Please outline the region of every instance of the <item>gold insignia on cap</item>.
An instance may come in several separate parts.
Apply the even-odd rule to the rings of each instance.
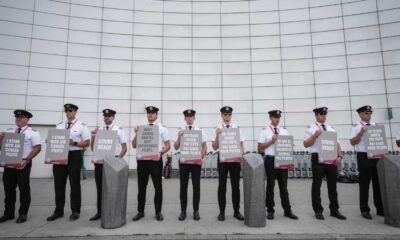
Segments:
[[[67,103],[66,108],[70,108],[71,106],[72,105],[68,104]]]
[[[150,106],[149,109],[151,112],[153,109],[153,107]]]
[[[229,107],[226,107],[225,110],[228,111],[229,111]]]
[[[186,112],[189,114],[193,113],[192,112],[190,109]]]
[[[325,107],[324,106],[323,111],[327,111],[327,108]]]
[[[109,112],[108,108],[107,110],[106,108],[105,113],[108,114]]]
[[[371,110],[371,106],[367,106],[366,108],[367,110]]]
[[[277,114],[281,114],[281,113],[278,109]]]

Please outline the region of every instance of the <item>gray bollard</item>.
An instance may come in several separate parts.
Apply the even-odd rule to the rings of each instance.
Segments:
[[[385,224],[392,225],[390,226],[400,227],[400,164],[400,158],[398,157],[388,155],[379,160],[377,165],[379,180],[380,187],[382,199],[384,210],[385,220]]]
[[[251,153],[243,156],[243,175],[244,197],[244,209],[245,225],[252,227],[262,227],[266,226],[265,197],[265,175],[264,162],[262,156],[259,154]]]
[[[106,156],[103,166],[102,193],[102,212],[101,225],[103,228],[110,229],[118,228],[126,224],[127,195],[128,179],[128,174],[129,166],[125,160],[116,157],[110,156]]]

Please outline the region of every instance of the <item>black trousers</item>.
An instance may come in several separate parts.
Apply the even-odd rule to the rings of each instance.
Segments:
[[[234,212],[238,212],[240,208],[240,179],[241,163],[234,162],[226,163],[220,163],[218,158],[218,167],[219,177],[218,196],[218,200],[219,208],[221,213],[225,213],[226,203],[226,189],[228,172],[229,172],[231,184],[232,192],[232,201]]]
[[[101,214],[102,196],[102,178],[103,164],[96,164],[96,163],[94,164],[95,170],[95,179],[97,194],[97,213]]]
[[[187,193],[189,178],[190,173],[192,178],[193,194],[193,208],[194,212],[199,210],[200,195],[200,181],[201,165],[195,164],[179,164],[180,182],[180,193],[181,211],[186,211],[187,207]]]
[[[339,208],[338,200],[337,187],[337,165],[321,164],[318,161],[318,154],[313,152],[311,158],[312,166],[313,177],[312,186],[312,206],[315,213],[322,213],[324,208],[322,207],[321,202],[320,190],[322,182],[324,175],[326,176],[328,192],[328,195],[330,202],[329,206],[331,213],[337,212]]]
[[[55,190],[55,198],[56,206],[55,213],[62,214],[64,213],[65,199],[65,192],[66,188],[67,178],[69,178],[70,186],[71,190],[70,197],[71,208],[72,212],[80,213],[81,205],[81,194],[80,173],[83,162],[83,153],[82,149],[77,151],[69,151],[68,158],[68,165],[53,165],[54,186]]]
[[[377,168],[376,166],[380,159],[368,159],[367,153],[363,152],[357,152],[357,160],[359,172],[359,186],[360,204],[360,208],[361,212],[371,212],[368,204],[369,194],[369,186],[372,179],[373,194],[374,204],[376,208],[377,212],[382,214],[384,213],[382,201],[381,196],[379,181],[378,177]]]
[[[3,183],[5,194],[5,200],[4,198],[5,207],[4,216],[14,217],[15,212],[16,194],[16,189],[18,185],[20,193],[20,207],[18,213],[20,215],[29,213],[28,212],[31,201],[30,186],[30,175],[32,164],[30,161],[25,167],[25,168],[20,170],[11,168],[4,168],[3,177]]]
[[[288,173],[288,169],[274,169],[274,156],[265,156],[264,161],[264,165],[267,175],[266,199],[266,203],[267,211],[273,213],[275,212],[274,207],[275,206],[274,195],[275,179],[279,180],[278,181],[279,188],[282,208],[284,209],[285,213],[291,212],[291,207],[289,199],[289,195],[287,189]]]
[[[138,186],[138,212],[144,213],[146,198],[146,192],[149,176],[151,176],[153,184],[155,191],[154,201],[155,207],[155,212],[157,213],[161,212],[162,206],[163,197],[162,184],[162,175],[163,163],[161,157],[159,161],[143,160],[137,161]]]

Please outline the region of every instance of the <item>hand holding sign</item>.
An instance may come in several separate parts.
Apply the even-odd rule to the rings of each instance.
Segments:
[[[363,136],[366,138],[368,159],[369,158],[374,159],[383,157],[384,155],[388,153],[388,149],[386,136],[385,127],[382,125],[376,125],[374,126],[370,126],[369,125],[367,133]]]
[[[95,137],[97,132],[98,132],[99,128],[99,126],[98,126],[93,130],[91,132],[91,136],[94,137]]]
[[[183,136],[180,141],[180,162],[184,164],[197,164],[201,165],[202,163],[202,131],[200,130],[183,130],[182,132],[182,136]]]
[[[221,131],[219,138],[220,163],[229,162],[241,162],[242,156],[241,149],[240,136],[240,132],[238,128],[230,128],[228,129],[226,128]]]
[[[319,157],[319,163],[325,164],[336,165],[337,165],[338,155],[338,151],[337,132],[323,131],[318,139],[319,147],[318,155]]]
[[[282,135],[278,135],[280,136],[277,136],[277,140],[275,146],[275,164],[274,168],[279,169],[291,169],[294,167],[293,148],[293,136]]]
[[[46,142],[47,146],[46,150],[45,163],[48,164],[56,164],[67,165],[68,161],[68,152],[69,148],[68,146],[70,141],[69,138],[69,132],[68,130],[60,129],[49,129],[48,134],[48,138]]]
[[[138,128],[137,139],[137,160],[152,160],[156,161],[160,160],[159,143],[159,127],[156,125],[144,125],[146,126],[141,126]]]
[[[105,161],[104,160],[107,155],[111,155],[114,156],[118,137],[118,135],[117,131],[98,130],[95,137],[93,150],[94,158],[93,162],[96,163],[101,164]]]
[[[20,168],[23,156],[24,142],[25,135],[23,134],[11,133],[4,133],[4,137],[2,141],[0,161],[0,167],[16,168]]]

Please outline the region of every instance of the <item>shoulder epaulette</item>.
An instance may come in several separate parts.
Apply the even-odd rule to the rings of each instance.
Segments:
[[[83,122],[81,124],[82,126],[86,126],[87,124]]]
[[[14,128],[9,128],[5,131],[11,130]]]
[[[37,132],[37,130],[32,128],[31,127],[31,131],[36,132]]]

